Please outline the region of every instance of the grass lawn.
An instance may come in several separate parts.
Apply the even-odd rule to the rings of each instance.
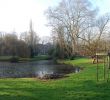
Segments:
[[[64,79],[52,80],[47,80],[49,81],[43,80],[39,80],[35,78],[19,78],[11,79],[13,78],[7,79],[0,79],[0,100],[110,100],[110,82],[107,83],[103,81],[103,74],[102,70],[103,70],[102,64],[100,64],[100,81],[98,82],[96,82],[96,64],[92,64],[91,60],[83,58],[82,58],[75,60],[71,61],[67,60],[62,62],[74,64],[76,66],[80,66],[84,68],[81,72],[74,74],[69,74],[69,77],[63,78]]]

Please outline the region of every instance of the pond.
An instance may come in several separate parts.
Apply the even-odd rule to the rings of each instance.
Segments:
[[[21,63],[14,63],[4,62],[0,62],[0,78],[25,78],[25,77],[29,78],[33,77],[37,77],[41,79],[54,79],[63,77],[67,74],[72,73],[76,73],[80,71],[80,68],[71,66],[70,65],[60,64],[55,64],[53,61],[49,60],[44,60],[40,61],[31,62]]]

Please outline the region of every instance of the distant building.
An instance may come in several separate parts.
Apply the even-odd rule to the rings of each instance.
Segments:
[[[39,44],[37,45],[38,51],[38,55],[44,55],[48,54],[48,52],[52,47],[53,49],[53,45],[51,43],[48,43],[44,44]]]

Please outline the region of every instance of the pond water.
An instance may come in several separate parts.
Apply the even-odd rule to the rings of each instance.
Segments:
[[[80,71],[80,68],[71,66],[70,65],[58,64],[53,63],[53,61],[49,60],[43,60],[41,61],[32,62],[20,63],[12,63],[4,62],[0,62],[0,78],[17,78],[34,77],[49,79],[49,78],[51,79],[64,77],[66,74],[73,73],[73,72],[76,73]]]

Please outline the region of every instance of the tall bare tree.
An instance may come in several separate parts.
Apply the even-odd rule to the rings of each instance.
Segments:
[[[65,41],[67,41],[71,46],[72,50],[71,55],[72,55],[77,52],[78,48],[77,50],[78,40],[79,38],[84,40],[84,38],[82,37],[86,30],[87,29],[92,25],[91,23],[92,21],[95,17],[96,13],[96,9],[91,9],[91,3],[87,0],[62,0],[59,5],[55,8],[49,8],[46,14],[49,19],[49,23],[53,28],[54,29],[58,30],[60,25],[60,27],[63,27],[64,33],[64,37]],[[62,34],[59,32],[59,33],[57,32],[58,34]]]
[[[106,47],[107,46],[105,46],[107,41],[109,40],[107,39],[109,34],[110,34],[110,28],[109,30],[110,24],[110,15],[108,14],[106,14],[102,16],[97,18],[95,21],[94,27],[91,27],[89,32],[90,32],[92,33],[88,34],[88,38],[86,34],[86,39],[87,40],[86,45],[87,48],[86,49],[90,52],[91,52],[92,55],[96,53],[97,52],[105,51]]]
[[[36,53],[37,55],[37,45],[39,42],[39,38],[36,32],[34,31],[33,26],[32,20],[30,20],[29,29],[29,31],[21,33],[20,39],[25,41],[28,45],[30,50],[30,57],[34,57],[35,55]]]

